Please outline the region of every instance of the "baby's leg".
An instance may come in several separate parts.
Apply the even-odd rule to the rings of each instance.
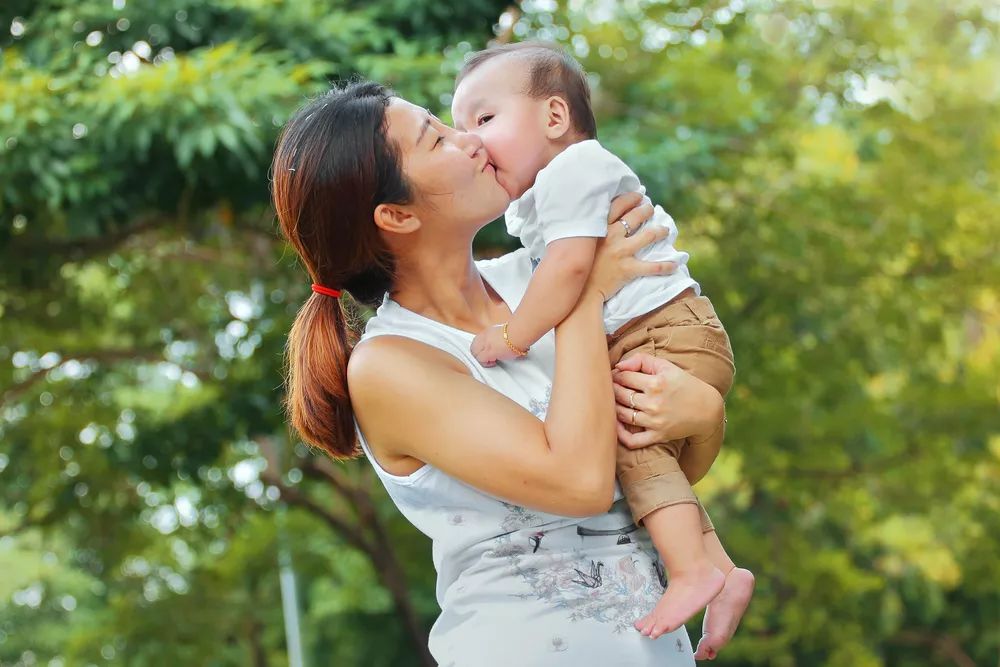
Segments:
[[[678,597],[682,595],[693,604],[706,592],[714,589],[722,573],[723,591],[730,589],[729,599],[741,576],[716,536],[713,525],[701,506],[697,505],[695,514],[687,507],[687,515],[681,518],[678,510],[667,508],[653,512],[644,521],[671,575],[669,589],[658,607],[668,607],[672,588]],[[713,387],[724,397],[732,386],[735,369],[729,339],[709,300],[700,297],[669,304],[650,324],[648,331],[655,356],[666,358]],[[694,484],[706,474],[720,451],[725,433],[724,418],[712,434],[702,438],[688,438],[674,450],[680,467],[689,483]],[[688,533],[695,518],[700,518],[697,526],[702,535],[697,548],[692,548],[677,537],[677,529],[684,525],[684,534]],[[732,605],[716,605],[713,626],[731,621],[734,614],[736,624],[745,606],[733,614],[723,612]],[[667,608],[661,611],[660,618],[670,625],[675,620]],[[692,586],[688,581],[713,581],[712,588]],[[703,573],[695,577],[687,576],[685,569]],[[725,576],[732,572],[738,573],[733,577]],[[672,569],[680,572],[680,576],[673,574]],[[674,607],[684,609],[686,604]]]
[[[688,480],[693,486],[706,475],[720,453],[726,430],[725,415],[711,434],[700,439],[692,437],[687,439],[684,446],[679,454],[679,463]]]
[[[637,630],[653,638],[678,628],[719,594],[726,582],[725,572],[733,568],[728,556],[716,563],[702,533],[714,529],[689,486],[707,472],[721,445],[725,426],[721,425],[712,436],[696,443],[698,450],[685,471],[682,461],[688,448],[684,439],[633,451],[619,447],[618,475],[636,521],[645,524],[668,572],[669,586],[651,613],[636,622]],[[724,395],[732,383],[734,368],[727,336],[707,299],[697,298],[674,302],[643,318],[643,322],[610,347],[611,363],[640,351],[667,359],[713,386]]]
[[[654,349],[654,355],[667,359],[714,388],[725,398],[731,387],[735,372],[734,360],[728,336],[717,317],[710,301],[702,296],[667,306],[675,313],[660,327],[651,328],[649,333]],[[720,452],[725,435],[726,420],[724,416],[713,432],[706,436],[688,438],[686,445],[679,454],[680,465],[692,485],[704,477]]]
[[[724,588],[726,576],[712,561],[702,535],[702,524],[698,504],[683,502],[655,509],[642,519],[662,559],[668,574],[668,585],[662,597],[650,613],[636,622],[636,629],[653,639],[681,627],[690,617],[706,607]]]
[[[656,355],[669,359],[708,384],[725,396],[732,384],[734,371],[733,357],[728,338],[708,299],[687,300],[686,306],[697,325],[675,326],[663,332],[651,331]],[[737,568],[725,550],[708,516],[702,508],[703,545],[709,560],[725,574],[725,583],[720,593],[708,605],[703,622],[703,633],[695,656],[697,660],[714,659],[722,648],[731,640],[751,599],[755,583],[753,573],[743,568]],[[679,464],[690,483],[694,484],[706,474],[720,451],[724,439],[726,423],[724,418],[713,433],[703,439],[689,438],[679,456]]]
[[[721,649],[731,640],[747,608],[753,593],[755,582],[753,573],[743,568],[737,568],[724,549],[715,531],[710,529],[703,536],[705,548],[711,560],[726,573],[725,585],[722,590],[708,605],[703,621],[703,634],[698,644],[695,656],[696,660],[713,660]]]
[[[673,441],[635,450],[619,447],[617,453],[617,467],[618,477],[636,522],[645,525],[666,569],[669,583],[663,595],[651,612],[636,622],[635,626],[641,633],[654,639],[680,627],[693,615],[704,608],[724,588],[725,574],[713,563],[703,537],[707,519],[676,459],[684,441]]]

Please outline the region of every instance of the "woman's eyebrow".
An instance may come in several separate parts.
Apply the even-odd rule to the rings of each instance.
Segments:
[[[423,139],[424,136],[431,123],[431,116],[429,112],[427,112],[428,114],[425,119],[421,126],[419,134],[416,141],[416,144],[419,145]]]

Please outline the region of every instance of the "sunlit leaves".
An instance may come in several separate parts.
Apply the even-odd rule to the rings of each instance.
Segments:
[[[695,275],[718,308],[737,349],[737,382],[729,399],[730,434],[717,467],[700,488],[734,558],[758,571],[758,596],[721,665],[948,665],[956,646],[973,665],[995,659],[1000,521],[1000,275],[997,9],[978,0],[631,2],[469,2],[220,0],[30,2],[9,0],[0,22],[0,360],[0,535],[0,561],[10,575],[0,598],[0,661],[64,659],[139,664],[248,664],[259,654],[278,664],[284,651],[276,570],[278,543],[290,546],[300,577],[307,645],[319,664],[401,665],[414,655],[376,568],[312,513],[291,510],[278,521],[277,488],[262,481],[257,436],[285,438],[280,393],[282,348],[290,317],[307,293],[304,275],[276,239],[266,191],[269,154],[279,127],[300,101],[332,81],[363,73],[391,84],[412,101],[445,112],[453,76],[466,53],[485,44],[493,24],[506,36],[556,38],[580,58],[592,77],[601,140],[635,168],[656,200],[675,216]],[[423,623],[437,613],[427,546],[379,494],[379,505]],[[352,518],[351,503],[294,466],[282,478],[326,508]],[[496,225],[477,240],[492,253],[513,241]],[[362,463],[342,468],[371,491],[381,493]]]

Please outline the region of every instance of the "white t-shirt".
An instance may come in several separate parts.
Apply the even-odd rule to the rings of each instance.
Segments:
[[[437,574],[437,600],[442,610],[429,635],[429,649],[440,667],[694,667],[693,652],[684,627],[653,641],[639,634],[631,624],[652,609],[663,593],[662,572],[645,529],[636,528],[618,489],[615,504],[608,513],[588,518],[565,517],[527,508],[484,493],[428,464],[407,476],[392,475],[379,465],[359,430],[360,441],[373,468],[401,513],[432,541],[432,558]],[[546,417],[555,365],[555,334],[550,330],[532,348],[531,356],[484,369],[469,352],[474,333],[457,329],[410,311],[387,296],[366,328],[362,341],[382,334],[411,338],[452,354],[468,368],[473,377],[519,404],[541,420]],[[520,303],[531,276],[532,262],[523,249],[498,258],[476,262],[483,277],[512,310]],[[476,456],[476,432],[468,433],[468,456]]]
[[[505,217],[508,233],[518,237],[534,259],[539,260],[544,256],[546,246],[554,240],[572,237],[604,237],[608,233],[607,217],[612,198],[627,192],[645,192],[645,188],[631,169],[619,158],[601,146],[597,140],[587,140],[569,146],[537,174],[534,185],[508,207]],[[609,335],[634,318],[643,315],[668,302],[690,286],[700,293],[700,286],[691,277],[687,267],[688,253],[679,251],[673,245],[677,237],[677,229],[672,217],[657,205],[652,218],[645,224],[665,227],[670,231],[667,237],[639,251],[636,256],[645,261],[670,261],[678,264],[678,270],[670,275],[641,277],[630,282],[606,302],[604,312],[605,330]]]

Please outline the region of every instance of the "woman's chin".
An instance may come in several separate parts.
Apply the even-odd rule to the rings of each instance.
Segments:
[[[504,197],[502,201],[502,205],[499,205],[496,209],[495,213],[490,217],[490,221],[503,217],[510,203],[510,199],[508,197]]]
[[[502,193],[503,199],[505,200],[504,205],[504,211],[507,207],[516,197],[512,196],[509,188],[503,183],[498,179],[494,182],[496,182],[498,194]]]
[[[488,200],[490,203],[487,209],[485,203],[485,197],[483,202],[485,210],[482,210],[482,219],[483,221],[478,229],[481,229],[491,222],[497,219],[502,218],[509,205],[510,201],[506,194],[506,192],[498,188],[497,196],[491,196]]]

